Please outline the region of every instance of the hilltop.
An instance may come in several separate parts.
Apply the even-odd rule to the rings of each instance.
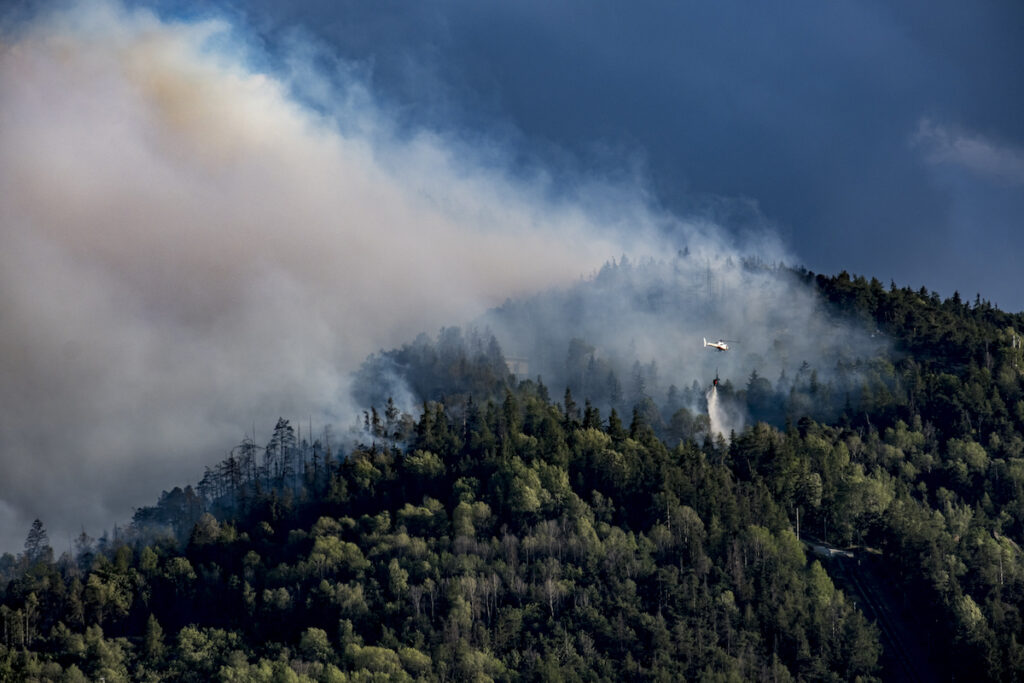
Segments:
[[[356,383],[366,409],[355,436],[305,433],[281,418],[265,444],[247,437],[193,487],[174,487],[122,529],[97,541],[83,533],[75,553],[54,559],[42,523],[32,528],[23,554],[0,562],[0,678],[7,680],[508,680],[871,679],[920,675],[927,663],[958,678],[1012,679],[1024,669],[1020,613],[1024,599],[1024,382],[1023,315],[1005,313],[978,297],[973,303],[848,275],[829,276],[759,263],[736,264],[715,280],[695,281],[682,256],[664,263],[609,265],[590,282],[498,308],[471,329],[450,328],[367,358]],[[679,338],[640,323],[672,317],[722,326],[756,318],[757,335],[742,340],[740,354],[679,350]],[[724,369],[716,397],[734,419],[732,430],[719,430],[706,413],[712,369]],[[756,308],[729,305],[752,286],[761,294]],[[562,327],[545,323],[566,315],[577,323]],[[530,368],[519,377],[509,355]]]

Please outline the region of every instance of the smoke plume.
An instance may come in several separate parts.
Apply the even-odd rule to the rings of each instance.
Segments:
[[[2,455],[0,549],[17,549],[34,516],[45,520],[59,548],[84,525],[93,534],[155,499],[161,489],[190,480],[254,428],[261,440],[279,414],[319,425],[347,418],[346,375],[367,353],[452,321],[457,322],[513,295],[564,282],[625,248],[616,225],[595,222],[593,212],[575,200],[551,200],[543,177],[513,180],[502,173],[499,150],[471,149],[455,136],[424,130],[400,137],[390,131],[387,116],[353,80],[314,107],[294,94],[319,88],[312,66],[295,57],[276,70],[255,70],[250,63],[271,61],[230,25],[219,20],[174,21],[114,4],[84,3],[70,10],[42,15],[5,33],[0,45],[0,447]]]
[[[353,72],[300,51],[270,54],[238,27],[219,19],[173,20],[113,3],[85,3],[20,22],[0,35],[0,491],[0,550],[17,550],[34,517],[43,519],[59,552],[83,526],[94,535],[155,500],[161,490],[191,480],[254,430],[261,441],[280,415],[317,428],[349,419],[348,377],[366,355],[435,329],[475,318],[510,297],[527,297],[550,288],[562,293],[620,253],[641,259],[668,252],[665,239],[687,244],[697,264],[725,263],[734,249],[712,226],[679,220],[649,207],[641,183],[585,178],[552,180],[541,170],[512,173],[503,146],[451,131],[399,128]],[[732,312],[709,335],[761,323],[756,290],[721,307]],[[689,345],[700,335],[667,337],[653,343],[662,329],[650,315],[632,335],[638,354],[653,358],[665,344]],[[506,327],[501,342],[514,352],[518,340],[514,327]],[[782,249],[755,240],[767,258],[782,258]]]

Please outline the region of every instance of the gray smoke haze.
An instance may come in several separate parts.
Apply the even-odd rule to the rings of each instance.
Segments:
[[[887,351],[887,342],[865,323],[830,315],[813,290],[790,269],[749,257],[698,238],[670,256],[638,261],[623,260],[606,265],[591,279],[506,304],[484,317],[480,324],[494,330],[508,354],[526,363],[531,377],[541,376],[557,393],[570,386],[578,400],[589,398],[604,410],[609,409],[607,376],[613,372],[621,390],[620,412],[647,397],[662,405],[673,385],[678,390],[697,388],[691,398],[703,398],[715,375],[743,390],[754,372],[787,394],[795,382],[799,388],[811,383],[834,382],[838,388],[859,387],[856,364]],[[718,432],[743,429],[745,409],[719,396]],[[729,350],[723,352],[704,346],[704,341],[728,340]],[[704,414],[707,405],[689,401],[690,411]],[[842,404],[842,395],[829,399]]]
[[[113,4],[88,3],[46,15],[5,34],[0,45],[0,455],[0,549],[18,549],[34,516],[43,518],[58,548],[83,525],[92,533],[130,517],[132,507],[152,503],[163,488],[190,481],[255,427],[261,440],[279,415],[318,425],[345,419],[347,374],[369,352],[478,313],[512,295],[565,282],[628,246],[615,225],[599,225],[581,202],[548,199],[542,177],[515,181],[504,176],[493,149],[476,151],[430,130],[396,140],[369,96],[339,98],[332,109],[306,107],[291,95],[295,87],[317,88],[311,69],[296,56],[289,71],[263,73],[250,69],[253,49],[221,21],[173,22]]]
[[[83,526],[92,534],[130,517],[132,508],[153,503],[161,490],[193,480],[255,427],[263,441],[279,415],[318,427],[349,421],[348,377],[368,353],[407,341],[417,333],[475,318],[502,301],[557,287],[561,292],[621,253],[639,260],[674,251],[658,235],[688,246],[695,264],[723,264],[752,248],[769,260],[785,258],[777,241],[757,236],[738,252],[711,224],[679,220],[649,207],[642,182],[585,178],[555,183],[542,172],[512,174],[501,144],[435,130],[393,131],[391,115],[338,63],[325,79],[309,55],[296,52],[274,59],[221,20],[173,21],[111,3],[85,3],[20,24],[0,37],[0,551],[19,549],[33,518],[42,517],[59,552]],[[701,336],[751,336],[766,315],[757,290],[723,265],[718,272],[722,316],[680,327],[648,317],[635,325],[665,323],[604,344],[633,343],[639,354],[660,359],[666,347],[691,348]],[[799,321],[814,318],[808,294],[789,291]],[[502,340],[513,352],[517,337],[506,329]]]

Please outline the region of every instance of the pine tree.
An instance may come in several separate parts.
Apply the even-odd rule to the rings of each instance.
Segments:
[[[47,534],[43,523],[37,518],[33,522],[25,542],[25,559],[29,566],[41,561],[51,562],[53,558],[53,551],[49,544]]]
[[[164,637],[163,630],[156,618],[151,614],[148,619],[145,628],[142,652],[147,661],[151,663],[156,663],[162,660],[165,652]]]
[[[570,388],[566,387],[564,399],[564,408],[565,412],[564,417],[565,427],[570,428],[579,423],[580,417],[578,407],[572,395]]]

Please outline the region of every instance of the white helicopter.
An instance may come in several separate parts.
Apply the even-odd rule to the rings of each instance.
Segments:
[[[706,348],[710,347],[720,352],[729,350],[729,342],[735,343],[735,340],[726,340],[720,339],[717,341],[713,341],[709,342],[706,338],[703,338],[703,346]]]

